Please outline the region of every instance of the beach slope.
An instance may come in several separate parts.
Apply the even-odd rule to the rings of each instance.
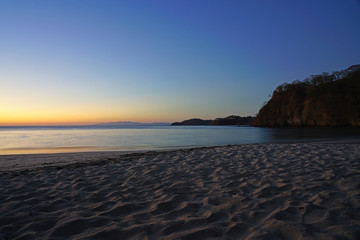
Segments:
[[[99,161],[61,166],[43,167],[30,170],[4,171],[0,174],[0,239],[50,239],[54,238],[89,239],[355,239],[360,239],[360,144],[312,144],[254,144],[181,150],[120,155],[103,158]]]

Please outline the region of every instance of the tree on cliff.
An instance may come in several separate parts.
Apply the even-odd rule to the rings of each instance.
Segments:
[[[253,122],[253,126],[360,126],[360,65],[354,65],[345,70],[333,72],[332,74],[325,73],[311,76],[303,81],[295,81],[290,84],[286,83],[279,86],[273,92],[272,97],[260,110]]]

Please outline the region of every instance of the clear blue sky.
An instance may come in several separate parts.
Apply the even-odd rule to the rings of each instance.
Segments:
[[[77,0],[35,1],[0,1],[0,124],[89,123],[112,121],[143,121],[148,122],[181,120],[193,117],[207,118],[224,117],[228,115],[255,115],[262,104],[279,84],[305,78],[311,74],[341,70],[360,62],[360,2],[355,0],[277,1],[258,0],[214,1],[210,0],[124,1]]]

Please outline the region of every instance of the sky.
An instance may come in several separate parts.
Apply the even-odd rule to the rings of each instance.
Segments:
[[[168,122],[179,121],[194,117],[209,119],[231,115],[255,115],[277,86],[285,82],[304,79],[310,75],[345,69],[354,64],[360,64],[360,0],[305,0],[301,1],[235,0],[171,0],[157,1],[140,0],[118,1],[98,0],[16,1],[0,0],[0,125],[46,125],[89,124],[115,121]]]

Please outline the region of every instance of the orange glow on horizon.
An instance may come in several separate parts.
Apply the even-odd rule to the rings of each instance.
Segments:
[[[62,125],[66,126],[73,125],[89,125],[103,123],[125,121],[147,123],[156,123],[161,122],[170,123],[196,117],[205,119],[209,119],[221,116],[224,114],[218,114],[214,116],[200,115],[191,111],[186,107],[153,103],[149,105],[132,102],[132,104],[120,103],[116,104],[114,103],[98,102],[85,104],[69,103],[56,103],[49,101],[34,102],[30,100],[18,102],[12,102],[12,104],[4,105],[0,111],[0,126],[57,126]]]
[[[39,121],[29,122],[21,122],[23,121],[15,122],[0,122],[0,126],[70,126],[87,125],[91,125],[103,123],[114,122],[121,122],[122,120],[111,120],[107,121],[92,121],[72,122],[43,122]],[[169,123],[174,122],[172,121],[145,121],[127,120],[123,120],[124,122],[128,122],[127,121],[131,122],[150,123],[162,122]]]
[[[51,117],[44,118],[32,118],[28,117],[14,118],[6,118],[0,115],[0,126],[60,126],[83,125],[90,125],[102,123],[115,122],[125,121],[146,123],[163,122],[174,122],[175,120],[154,117],[152,118],[130,117],[121,117],[117,118],[115,117],[111,118],[101,117],[83,118],[77,117],[65,117],[56,119]],[[164,120],[158,120],[160,119],[166,119]]]
[[[57,126],[62,125],[66,126],[71,125],[89,125],[101,123],[124,121],[129,121],[146,123],[159,122],[173,122],[170,118],[162,114],[155,114],[144,117],[142,111],[135,112],[127,111],[126,110],[121,113],[109,109],[99,108],[97,109],[89,107],[88,109],[67,109],[67,112],[63,109],[40,111],[36,109],[24,109],[26,108],[18,109],[4,109],[0,114],[0,126]]]
[[[39,122],[41,121],[27,122],[20,121],[18,122],[0,122],[0,126],[63,126],[82,125],[89,125],[96,124],[96,122]]]

